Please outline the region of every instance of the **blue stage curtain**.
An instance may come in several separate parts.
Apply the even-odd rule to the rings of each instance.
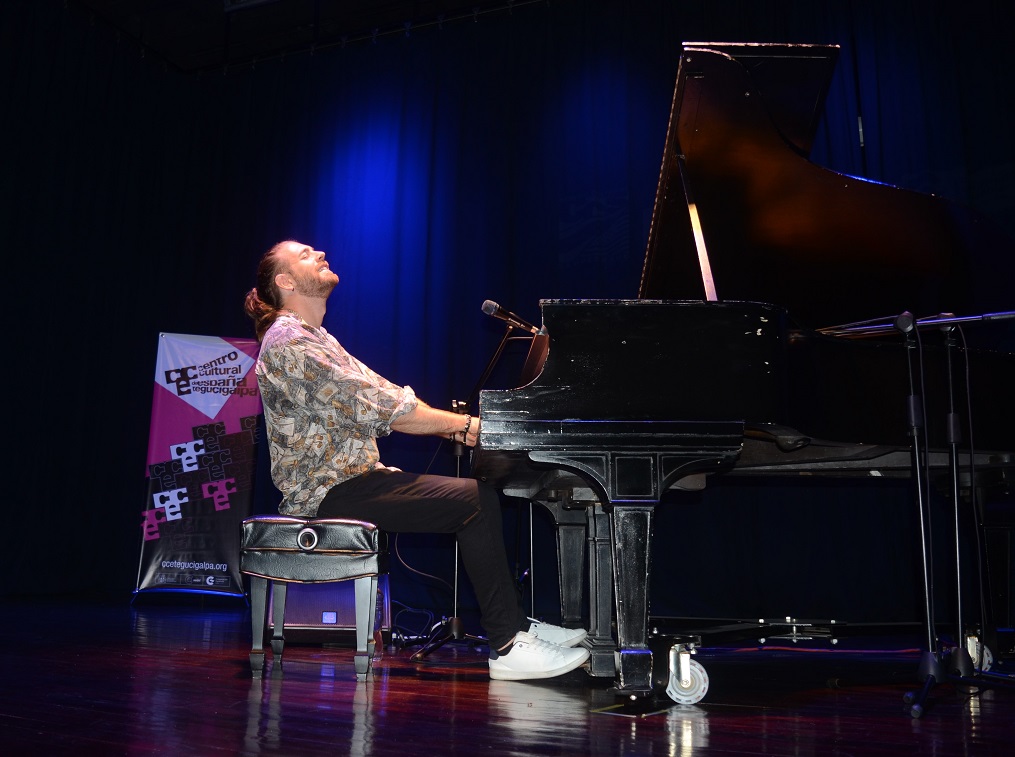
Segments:
[[[252,335],[240,306],[260,254],[279,239],[294,237],[324,249],[341,279],[325,324],[348,348],[389,379],[412,385],[429,403],[443,408],[469,395],[502,335],[502,325],[479,311],[486,298],[537,322],[539,298],[624,298],[637,293],[681,41],[833,42],[843,49],[811,160],[838,171],[941,196],[982,210],[1015,237],[1015,167],[1006,2],[850,2],[846,3],[652,0],[635,3],[555,2],[530,4],[477,19],[203,74],[179,73],[71,1],[16,0],[1,9],[5,171],[0,172],[1,235],[14,262],[32,273],[18,282],[10,309],[49,336],[23,348],[31,396],[15,414],[18,446],[30,451],[15,498],[19,508],[63,522],[44,554],[18,540],[3,556],[5,591],[125,590],[133,586],[153,346],[158,332]],[[455,465],[433,440],[384,439],[386,463],[447,473]],[[525,346],[513,343],[489,381],[490,388],[515,385]],[[1011,282],[1012,249],[984,249],[972,264]],[[56,459],[63,483],[50,488]],[[862,114],[865,141],[861,150],[856,121]],[[985,294],[983,310],[1004,307]]]

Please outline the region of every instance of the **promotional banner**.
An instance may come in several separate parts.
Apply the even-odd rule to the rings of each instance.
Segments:
[[[243,595],[243,585],[238,563],[240,522],[251,513],[261,403],[253,367],[259,350],[256,340],[160,333],[147,460],[148,495],[141,519],[141,554],[136,591],[169,590]]]

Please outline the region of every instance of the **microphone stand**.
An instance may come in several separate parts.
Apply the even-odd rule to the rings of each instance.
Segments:
[[[507,344],[512,339],[511,335],[516,326],[508,322],[505,331],[479,379],[473,388],[466,402],[466,406],[472,406],[477,399],[480,391],[489,379]],[[531,341],[531,337],[521,337],[521,339],[526,339]]]
[[[948,411],[946,419],[946,431],[949,448],[949,456],[954,514],[955,548],[956,612],[956,646],[951,655],[951,671],[962,677],[970,676],[973,671],[972,659],[966,647],[963,619],[962,565],[960,547],[961,543],[960,534],[959,458],[958,449],[961,433],[958,415],[955,411],[952,355],[956,344],[954,332],[956,327],[950,323],[940,327],[943,333],[946,352],[947,388],[948,394]],[[970,479],[970,491],[975,511],[975,480]]]
[[[464,627],[458,614],[459,549],[456,538],[455,548],[454,595],[453,615],[449,618],[445,618],[433,628],[424,646],[409,658],[414,662],[419,662],[451,640],[465,640],[475,643],[488,643],[486,638],[465,633]],[[486,383],[508,342],[515,326],[509,323],[504,334],[467,401],[452,400],[452,411],[464,415],[468,413],[468,409],[476,399],[481,388]],[[462,477],[462,461],[465,456],[467,448],[464,443],[455,441],[452,444],[452,452],[456,459],[456,477]]]
[[[923,425],[923,415],[920,396],[916,391],[913,367],[913,353],[917,350],[918,332],[915,328],[915,320],[910,312],[905,312],[896,318],[894,327],[905,336],[910,393],[907,399],[907,414],[912,442],[913,461],[917,503],[919,510],[920,533],[926,616],[927,649],[922,656],[918,674],[923,683],[921,691],[917,693],[907,692],[903,698],[913,719],[922,716],[926,699],[931,689],[942,676],[934,624],[933,585],[931,574],[929,551],[930,534],[928,521],[929,517],[923,493],[924,473],[920,448],[920,436]]]
[[[960,565],[958,442],[961,436],[954,407],[952,352],[957,345],[954,336],[958,324],[1015,320],[1015,311],[1002,311],[973,316],[957,317],[949,312],[917,320],[908,311],[892,319],[880,319],[820,329],[818,333],[857,338],[876,336],[894,330],[905,335],[908,356],[916,349],[921,328],[939,327],[944,333],[947,359],[949,402],[947,421],[947,440],[950,447],[952,495],[956,510],[955,520],[958,638],[949,678],[954,682],[972,686],[1010,689],[1015,688],[1015,681],[1010,674],[989,672],[990,642],[996,642],[996,628],[992,627],[993,615],[987,618],[992,599],[983,586],[990,581],[985,577],[982,510],[978,501],[975,453],[973,446],[971,416],[969,431],[969,483],[975,533],[977,537],[978,581],[980,592],[980,634],[976,640],[978,660],[974,666],[962,625],[963,606]],[[908,693],[903,697],[913,718],[922,716],[925,700],[934,684],[942,678],[942,665],[934,629],[933,588],[928,553],[931,541],[928,509],[923,500],[923,473],[918,435],[923,415],[914,387],[912,360],[909,356],[910,395],[908,408],[919,506],[927,620],[927,650],[918,669],[924,684],[920,694]],[[967,377],[966,392],[970,391]]]
[[[954,407],[953,369],[951,355],[957,345],[955,337],[956,326],[949,323],[942,327],[947,354],[949,407],[947,431],[951,457],[952,491],[955,507],[955,533],[957,597],[957,640],[950,671],[953,682],[978,688],[1015,688],[1015,681],[1010,674],[989,672],[990,645],[996,642],[996,627],[992,626],[993,616],[989,591],[984,591],[983,548],[983,522],[978,496],[973,443],[972,418],[969,419],[969,488],[978,567],[978,584],[980,592],[980,630],[974,638],[977,649],[977,658],[975,665],[968,648],[963,623],[960,542],[958,443],[961,437],[959,419]],[[967,394],[969,389],[967,362]]]
[[[458,615],[459,548],[456,538],[454,563],[455,563],[453,592],[454,596],[453,615],[449,618],[445,618],[432,629],[427,641],[421,649],[411,655],[410,660],[416,662],[421,661],[431,653],[451,640],[466,640],[472,642],[479,643],[488,641],[483,637],[464,633],[464,627]],[[452,442],[453,452],[456,458],[456,476],[461,478],[461,462],[466,450],[466,444],[456,441]],[[463,415],[467,414],[468,404],[457,400],[452,400],[452,411]]]

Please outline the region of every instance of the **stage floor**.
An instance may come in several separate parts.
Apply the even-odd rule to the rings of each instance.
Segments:
[[[249,611],[241,600],[204,601],[192,597],[155,604],[57,599],[4,600],[2,618],[3,684],[0,695],[0,753],[7,755],[139,755],[150,754],[325,755],[489,754],[504,755],[867,755],[932,754],[937,757],[1011,754],[1015,738],[1015,696],[1010,675],[1015,663],[1001,652],[992,670],[1009,674],[1000,686],[947,680],[930,688],[921,718],[912,717],[904,696],[920,690],[920,641],[909,636],[846,636],[837,641],[737,640],[702,645],[695,657],[709,678],[706,695],[696,704],[680,704],[661,693],[634,702],[613,693],[611,680],[591,677],[581,670],[541,682],[492,682],[487,675],[485,646],[452,641],[416,663],[409,658],[420,647],[387,646],[375,660],[369,681],[356,682],[352,649],[344,643],[288,644],[283,674],[273,664],[261,680],[251,677]]]

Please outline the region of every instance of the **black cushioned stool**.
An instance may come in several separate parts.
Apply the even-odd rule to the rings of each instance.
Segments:
[[[264,669],[265,655],[263,645],[267,599],[267,584],[271,580],[273,595],[273,630],[271,648],[280,670],[284,646],[284,619],[287,584],[292,583],[317,583],[354,580],[356,636],[355,670],[359,681],[367,678],[375,648],[374,638],[378,576],[388,572],[387,535],[373,524],[357,520],[330,518],[304,518],[281,516],[254,516],[243,520],[240,547],[240,571],[250,577],[253,646],[249,656],[254,677],[259,677]]]

